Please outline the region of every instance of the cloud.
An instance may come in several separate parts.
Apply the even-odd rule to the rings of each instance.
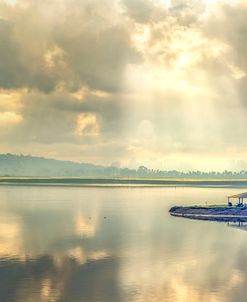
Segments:
[[[4,113],[0,113],[0,126],[14,125],[17,124],[21,123],[22,121],[23,120],[21,115],[17,114],[14,112],[2,112]]]
[[[130,41],[130,34],[121,26],[117,26],[101,30],[98,32],[89,28],[82,31],[71,37],[71,33],[66,33],[62,32],[57,34],[56,38],[57,43],[66,51],[68,63],[74,73],[79,79],[84,84],[91,88],[111,92],[115,92],[121,90],[122,82],[122,77],[126,63],[133,63],[138,60],[137,52],[131,48]]]
[[[33,1],[26,0],[23,5],[19,3],[12,7],[0,3],[3,13],[0,22],[0,39],[3,44],[0,51],[1,60],[0,71],[0,87],[9,89],[25,87],[29,89],[36,89],[49,93],[62,83],[69,89],[76,89],[82,85],[86,85],[91,88],[109,91],[118,91],[121,87],[121,78],[126,63],[140,62],[140,57],[131,44],[130,37],[130,28],[122,20],[118,22],[115,18],[120,17],[119,11],[112,6],[108,9],[113,12],[112,18],[105,18],[106,8],[109,4],[101,5],[99,1],[87,1],[83,2],[76,0],[69,2],[65,0],[51,4],[46,1],[35,3],[35,11]],[[59,19],[55,18],[57,10],[59,14]]]
[[[53,154],[57,157],[106,164],[116,160],[122,164],[143,163],[152,167],[156,158],[155,168],[165,161],[170,167],[175,158],[177,163],[186,162],[180,165],[184,169],[199,165],[203,156],[206,168],[215,167],[216,159],[224,158],[225,164],[239,156],[241,162],[247,154],[247,146],[245,142],[246,116],[246,16],[247,10],[245,1],[238,0],[204,1],[123,0],[119,1],[79,0],[65,0],[43,1],[23,0],[11,5],[5,1],[0,2],[1,15],[0,26],[0,111],[2,123],[8,123],[9,127],[0,129],[3,150],[16,151],[21,150],[31,154],[34,150],[40,150],[40,155]],[[234,155],[227,151],[234,149]],[[59,151],[59,144],[64,147]]]
[[[247,10],[247,6],[245,1],[233,1],[232,4],[222,2],[217,9],[217,15],[213,14],[210,14],[206,23],[204,24],[203,29],[204,33],[206,33],[210,39],[214,38],[224,42],[230,47],[232,57],[228,59],[230,59],[241,69],[246,71],[247,65],[245,54],[247,49],[246,34],[246,29],[247,27],[246,22]]]
[[[75,135],[78,136],[95,136],[99,135],[99,126],[98,124],[96,115],[89,113],[82,113],[77,116],[77,122],[75,131]]]
[[[26,88],[36,88],[41,90],[47,92],[51,91],[54,86],[56,81],[53,74],[51,74],[46,70],[42,67],[43,63],[39,57],[40,53],[38,53],[33,57],[28,57],[28,53],[25,49],[21,49],[21,46],[15,38],[15,35],[21,35],[21,32],[15,33],[17,24],[12,24],[9,20],[0,19],[0,38],[2,46],[1,45],[0,52],[1,61],[0,68],[0,87],[5,89]],[[30,42],[26,40],[25,42],[27,46]]]
[[[154,2],[156,1],[148,0],[137,0],[133,1],[129,0],[123,0],[122,2],[123,6],[126,10],[126,14],[137,22],[146,24],[150,22],[151,20],[161,16],[163,14],[164,17],[165,11],[166,10],[161,8],[163,7],[156,5],[158,4]]]

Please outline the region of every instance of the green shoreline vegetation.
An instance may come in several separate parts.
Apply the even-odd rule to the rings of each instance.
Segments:
[[[91,178],[69,177],[0,177],[0,185],[55,185],[88,186],[179,186],[218,187],[247,187],[247,179],[204,179],[166,178]]]

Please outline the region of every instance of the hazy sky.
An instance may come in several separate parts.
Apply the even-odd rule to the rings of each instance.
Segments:
[[[0,152],[20,153],[108,165],[112,163],[130,167],[145,165],[151,168],[170,169],[236,170],[247,169],[247,75],[247,0],[53,0],[0,0]]]

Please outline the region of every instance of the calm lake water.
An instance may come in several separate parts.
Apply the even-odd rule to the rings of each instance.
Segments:
[[[223,223],[200,221],[171,217],[168,212],[169,208],[174,205],[217,203],[226,202],[226,195],[244,191],[239,189],[203,188],[93,188],[0,186],[0,302],[82,302],[117,302],[208,301],[246,301],[247,287],[247,233],[244,228],[240,229]]]

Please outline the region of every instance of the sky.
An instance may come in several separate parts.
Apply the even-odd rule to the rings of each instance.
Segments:
[[[247,88],[247,0],[241,0],[41,0],[0,0],[0,153],[30,154],[36,156],[133,168],[143,165],[153,169],[202,170],[236,170],[247,169],[247,102],[246,98]]]

